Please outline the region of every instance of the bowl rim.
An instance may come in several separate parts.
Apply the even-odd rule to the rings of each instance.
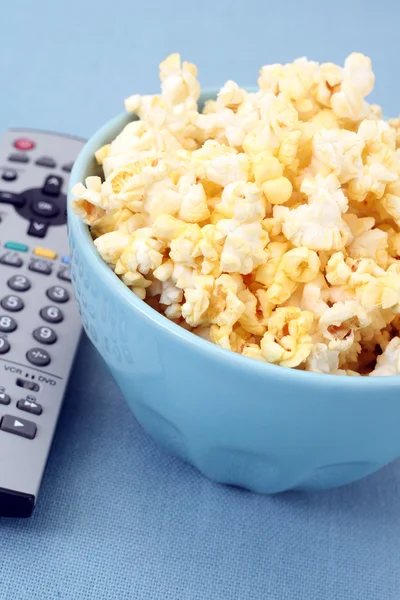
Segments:
[[[154,325],[168,331],[172,336],[180,338],[185,344],[196,347],[198,351],[208,353],[210,357],[225,363],[231,363],[232,367],[239,369],[246,369],[258,377],[287,378],[289,383],[310,384],[323,385],[324,382],[335,387],[351,386],[355,390],[361,390],[366,386],[377,390],[383,387],[393,388],[400,386],[400,379],[398,375],[372,377],[366,376],[349,376],[308,372],[263,362],[244,356],[216,345],[184,329],[159,313],[137,297],[114,273],[103,260],[98,253],[90,235],[88,227],[71,209],[71,189],[76,183],[84,181],[84,177],[88,164],[93,162],[95,151],[110,140],[128,123],[132,120],[132,114],[122,112],[105,123],[89,138],[81,150],[75,162],[69,179],[67,209],[68,219],[68,227],[73,230],[77,245],[86,249],[86,254],[96,276],[106,282],[125,303],[130,306],[144,318],[152,321]],[[210,88],[202,91],[199,102],[215,97],[219,90]],[[256,88],[248,86],[246,91],[255,92]]]

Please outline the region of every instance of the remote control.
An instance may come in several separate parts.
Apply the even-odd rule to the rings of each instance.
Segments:
[[[66,208],[66,197],[69,176],[73,163],[84,143],[82,139],[41,131],[13,129],[6,132],[0,142],[0,400],[0,516],[29,517],[33,511],[59,415],[66,386],[82,329],[79,313],[73,295],[69,269]]]

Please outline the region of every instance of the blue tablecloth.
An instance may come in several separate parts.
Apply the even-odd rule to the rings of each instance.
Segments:
[[[360,483],[339,490],[315,494],[287,494],[275,497],[264,497],[212,484],[190,467],[163,453],[140,429],[91,344],[83,336],[35,516],[28,521],[0,520],[0,600],[23,600],[397,600],[400,596],[400,463],[396,463]],[[230,77],[245,85],[255,83],[259,66],[268,62],[287,62],[302,54],[317,60],[341,61],[355,49],[370,54],[377,77],[373,99],[383,105],[387,116],[400,112],[400,68],[399,3],[383,0],[371,9],[362,1],[315,2],[310,0],[278,2],[221,0],[149,2],[90,0],[18,0],[0,3],[0,128],[23,125],[88,136],[123,107],[123,98],[134,92],[152,93],[158,90],[158,62],[174,50],[198,65],[203,86],[218,85]]]

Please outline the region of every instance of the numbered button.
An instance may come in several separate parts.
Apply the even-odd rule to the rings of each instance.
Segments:
[[[36,366],[42,366],[40,367],[47,366],[51,362],[51,358],[49,354],[46,350],[39,348],[32,348],[26,353],[26,357],[28,361],[32,364]]]
[[[40,310],[40,316],[46,321],[52,323],[58,323],[62,321],[64,317],[64,316],[61,310],[56,306],[46,306]]]
[[[10,349],[10,345],[6,339],[1,337],[0,338],[0,354],[4,354],[8,352]]]
[[[30,289],[31,285],[31,284],[28,278],[22,275],[15,275],[8,280],[8,287],[15,291],[26,291]]]
[[[17,326],[17,324],[15,320],[10,316],[6,315],[2,315],[1,317],[0,315],[0,332],[5,333],[10,333],[16,330]]]
[[[60,286],[52,286],[52,287],[48,289],[46,293],[49,299],[50,299],[55,302],[62,303],[68,301],[69,297],[69,295],[68,291],[64,288]]]
[[[7,295],[1,300],[0,304],[3,308],[12,312],[16,312],[20,311],[24,307],[24,303],[20,297],[12,295]]]
[[[57,336],[55,332],[51,328],[44,326],[36,328],[33,332],[33,336],[35,340],[41,343],[46,344],[52,344],[56,342]]]

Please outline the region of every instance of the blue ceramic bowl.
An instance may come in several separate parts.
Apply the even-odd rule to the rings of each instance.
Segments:
[[[159,314],[138,298],[119,280],[98,255],[86,226],[68,208],[68,216],[73,284],[86,332],[108,366],[136,418],[147,432],[166,449],[197,467],[204,475],[218,482],[240,486],[260,493],[274,493],[292,489],[314,490],[338,486],[357,480],[375,471],[400,455],[400,377],[376,378],[357,378],[315,374],[288,369],[255,361],[220,348],[182,329]],[[90,139],[77,159],[71,177],[71,185],[98,171],[94,159],[94,151],[115,137],[132,117],[121,115],[109,122]],[[202,100],[214,94],[203,95]]]

